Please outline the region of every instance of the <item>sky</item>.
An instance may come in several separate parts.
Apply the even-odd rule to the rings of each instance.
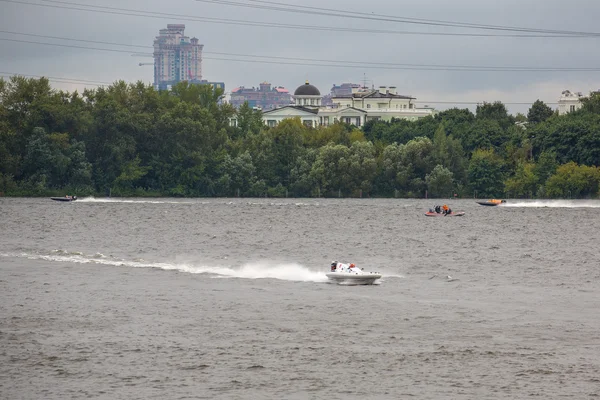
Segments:
[[[70,91],[117,80],[153,82],[153,67],[138,63],[152,63],[152,58],[132,53],[151,53],[154,39],[167,24],[181,23],[186,25],[186,35],[198,38],[204,46],[203,79],[225,82],[227,91],[239,86],[252,87],[266,81],[293,91],[307,80],[326,95],[334,84],[367,82],[369,86],[396,86],[398,93],[415,97],[420,106],[428,105],[440,110],[455,107],[475,109],[474,103],[503,101],[511,113],[527,113],[531,103],[540,98],[554,108],[563,90],[586,93],[600,89],[600,0],[430,0],[426,2],[402,0],[113,0],[0,0],[0,75],[19,74],[60,78],[69,82],[50,79],[54,87]],[[494,26],[593,33],[598,35],[554,35],[508,30],[439,26],[430,21],[444,21]],[[490,68],[516,67],[537,68],[537,71],[481,71]],[[476,71],[449,71],[447,66],[478,66]],[[255,8],[261,6],[290,10],[289,4],[295,12]],[[425,65],[443,65],[445,70],[432,70]],[[590,71],[564,70],[565,68],[596,69]],[[94,5],[108,8],[90,10]]]

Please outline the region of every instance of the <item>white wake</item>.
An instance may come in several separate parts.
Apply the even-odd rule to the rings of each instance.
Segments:
[[[505,207],[518,207],[541,208],[600,208],[600,200],[537,200],[535,201],[508,201],[500,206]]]
[[[208,204],[208,202],[201,203],[189,201],[165,200],[152,200],[138,199],[114,198],[96,198],[92,196],[88,197],[77,199],[77,202],[84,203],[122,203],[145,204]]]
[[[59,262],[83,264],[93,264],[119,267],[140,268],[155,268],[170,271],[176,271],[194,274],[206,274],[216,278],[270,279],[304,282],[327,282],[326,272],[315,272],[299,264],[293,263],[252,262],[237,266],[200,265],[192,262],[184,263],[165,263],[151,262],[144,260],[126,260],[100,254],[88,255],[78,252],[70,252],[63,250],[54,250],[52,254],[6,253],[0,253],[1,257],[12,257]]]

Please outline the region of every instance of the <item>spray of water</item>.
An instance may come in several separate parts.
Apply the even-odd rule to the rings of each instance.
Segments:
[[[244,264],[240,266],[218,266],[200,265],[192,262],[172,263],[164,263],[150,262],[143,260],[125,260],[97,253],[93,255],[86,255],[82,253],[62,250],[56,250],[49,254],[34,254],[24,253],[12,254],[0,253],[1,257],[15,257],[66,263],[89,264],[135,268],[155,268],[165,270],[171,270],[193,274],[206,274],[216,278],[270,279],[305,282],[327,282],[326,272],[315,272],[299,264],[291,263],[286,264],[267,262],[253,262]]]
[[[76,200],[81,203],[123,203],[146,204],[202,204],[200,203],[195,203],[188,201],[164,200],[138,200],[115,198],[96,198],[92,196]],[[208,205],[208,202],[204,203]]]
[[[545,207],[550,208],[600,208],[600,201],[596,200],[541,200],[537,201],[521,201],[509,202],[502,204],[502,207],[512,207],[545,208]]]

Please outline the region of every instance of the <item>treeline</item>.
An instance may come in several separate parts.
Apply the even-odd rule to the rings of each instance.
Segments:
[[[52,89],[47,79],[13,77],[8,80],[0,79],[0,191],[7,195],[43,195],[56,194],[132,196],[252,196],[293,197],[336,196],[425,197],[447,197],[451,196],[580,198],[598,196],[600,175],[600,116],[600,94],[591,94],[579,111],[560,117],[541,101],[534,103],[527,115],[511,116],[501,102],[480,104],[474,114],[467,109],[451,109],[414,122],[395,120],[391,122],[370,121],[361,129],[343,124],[313,129],[306,127],[298,120],[288,120],[273,128],[264,127],[261,113],[246,106],[237,111],[227,104],[220,104],[221,92],[205,85],[178,84],[171,92],[158,91],[140,82],[133,84],[117,82],[110,86],[70,93]],[[229,121],[234,115],[238,123],[232,127]]]

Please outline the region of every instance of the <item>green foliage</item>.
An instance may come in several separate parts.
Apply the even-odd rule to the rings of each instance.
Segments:
[[[141,82],[130,84],[120,81],[106,87],[70,93],[52,89],[47,79],[12,78],[0,80],[0,191],[7,195],[108,194],[134,196],[394,196],[423,197],[427,189],[432,196],[445,196],[469,188],[482,197],[499,196],[505,191],[520,197],[540,196],[589,197],[597,194],[596,167],[600,162],[600,96],[593,93],[581,110],[564,116],[555,115],[540,100],[531,106],[526,126],[524,116],[511,117],[502,103],[483,103],[474,114],[467,109],[450,109],[419,120],[368,121],[362,129],[340,122],[327,127],[307,128],[298,120],[287,120],[272,128],[264,126],[261,112],[244,105],[237,111],[222,102],[222,92],[207,85],[196,85],[182,82],[169,91],[159,91]]]
[[[535,142],[534,151],[550,151],[556,154],[557,161],[561,164],[573,161],[579,164],[590,165],[600,165],[600,114],[591,113],[580,110],[580,112],[572,113],[562,116],[548,119],[543,123],[538,124],[532,132],[535,137]]]
[[[121,174],[115,179],[114,183],[117,187],[122,188],[132,188],[134,184],[140,180],[144,176],[145,176],[150,169],[150,167],[144,167],[140,166],[141,161],[138,155],[136,158],[125,164],[123,166]]]
[[[600,91],[595,92],[591,92],[589,96],[582,99],[583,106],[582,108],[582,112],[587,113],[596,114],[600,114]]]
[[[555,198],[574,198],[598,196],[598,192],[600,181],[600,168],[596,167],[580,166],[573,162],[570,162],[559,167],[554,175],[549,178],[546,184],[545,192],[548,197]]]
[[[501,129],[506,129],[510,126],[514,124],[515,120],[508,112],[504,104],[498,101],[493,103],[489,103],[485,102],[481,105],[478,105],[476,111],[476,119],[480,120],[484,120],[495,121],[503,128]]]
[[[474,152],[469,165],[468,174],[469,184],[471,188],[478,197],[501,197],[503,191],[503,172],[504,164],[502,159],[491,150],[478,150]]]
[[[430,174],[426,175],[426,180],[429,193],[431,197],[445,197],[453,194],[454,183],[453,178],[453,173],[449,170],[441,165],[438,164],[433,170]]]
[[[556,154],[547,151],[542,153],[538,159],[538,161],[534,168],[534,172],[538,179],[540,184],[544,185],[548,178],[554,174],[559,164],[556,161]]]
[[[534,171],[535,168],[533,164],[529,163],[522,163],[518,165],[515,175],[507,180],[505,183],[505,190],[509,195],[509,197],[520,198],[531,198],[535,194],[537,190],[538,178]]]
[[[542,101],[538,99],[534,102],[532,106],[529,110],[527,115],[527,119],[529,123],[535,124],[540,123],[545,121],[553,115],[554,115],[554,111]]]

